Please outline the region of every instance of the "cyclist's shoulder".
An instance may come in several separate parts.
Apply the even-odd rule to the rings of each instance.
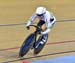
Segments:
[[[45,17],[50,17],[51,16],[51,12],[50,11],[46,11]]]
[[[46,11],[46,14],[50,14],[50,12],[48,11]]]
[[[46,14],[53,15],[53,12],[49,11],[46,11]]]

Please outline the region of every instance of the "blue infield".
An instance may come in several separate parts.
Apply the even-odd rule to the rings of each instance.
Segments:
[[[75,63],[75,56],[64,56],[55,58],[44,60],[34,61],[36,62],[30,62],[33,63]]]

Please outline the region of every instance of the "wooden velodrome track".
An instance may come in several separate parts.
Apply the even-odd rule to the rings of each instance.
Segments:
[[[32,29],[29,30],[31,31],[27,31],[25,27],[25,24],[23,23],[27,22],[28,19],[32,14],[35,10],[35,8],[39,6],[43,6],[47,7],[48,10],[53,12],[55,15],[57,19],[57,22],[55,26],[52,30],[49,35],[49,38],[47,44],[44,49],[43,49],[39,55],[35,56],[33,55],[33,51],[31,51],[25,56],[23,58],[29,61],[44,60],[44,59],[53,58],[61,56],[71,55],[75,55],[75,19],[74,21],[75,17],[75,1],[73,0],[0,0],[0,63],[3,62],[9,62],[7,61],[15,63],[21,63],[22,60],[19,60],[18,55],[19,51],[19,47],[20,47],[24,40],[29,34],[30,33],[34,30]],[[8,25],[10,24],[17,24],[15,25]],[[18,24],[20,25],[17,25]]]

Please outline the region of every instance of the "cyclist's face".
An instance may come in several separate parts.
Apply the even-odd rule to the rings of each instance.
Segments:
[[[39,15],[37,13],[38,18],[40,18],[40,20],[43,16],[43,14]]]
[[[42,18],[42,16],[38,16],[39,20],[43,19]]]

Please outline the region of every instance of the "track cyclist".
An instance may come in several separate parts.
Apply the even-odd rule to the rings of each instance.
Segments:
[[[35,12],[30,18],[28,21],[27,25],[26,23],[26,28],[29,29],[31,28],[29,27],[33,22],[33,20],[34,22],[37,17],[39,19],[39,23],[38,21],[37,26],[41,27],[43,30],[43,31],[39,33],[44,36],[43,37],[42,40],[44,41],[40,41],[40,44],[44,44],[46,38],[46,34],[48,34],[50,32],[54,25],[56,21],[56,19],[52,12],[50,12],[44,7],[37,7]],[[44,26],[43,27],[43,25],[44,25]]]

